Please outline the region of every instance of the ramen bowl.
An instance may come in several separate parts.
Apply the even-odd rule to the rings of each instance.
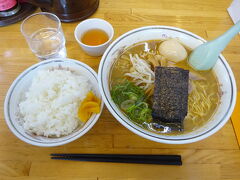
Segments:
[[[79,138],[89,131],[92,128],[99,118],[103,107],[103,100],[101,103],[101,108],[100,113],[97,114],[93,113],[86,123],[81,126],[79,126],[74,130],[70,134],[58,137],[48,137],[34,134],[30,132],[25,131],[22,124],[21,116],[19,116],[19,105],[25,98],[25,92],[27,92],[34,78],[37,74],[39,70],[65,69],[69,70],[73,72],[81,75],[88,78],[88,81],[91,86],[91,90],[99,97],[101,96],[98,86],[97,75],[95,71],[87,65],[79,61],[65,58],[59,58],[55,59],[47,60],[33,65],[20,74],[14,81],[7,92],[5,100],[4,109],[5,120],[9,128],[15,136],[16,136],[21,140],[29,144],[37,146],[48,147],[58,146],[69,143]],[[61,109],[62,111],[65,109]]]
[[[219,59],[213,69],[213,70],[217,77],[221,93],[220,102],[214,114],[207,122],[197,129],[192,131],[175,135],[171,135],[156,133],[143,128],[133,122],[123,113],[113,101],[111,97],[109,85],[110,83],[110,77],[111,69],[118,56],[128,47],[139,42],[153,40],[163,40],[171,38],[176,38],[183,44],[191,49],[193,49],[207,41],[202,38],[188,31],[174,27],[164,26],[147,26],[130,31],[124,34],[114,41],[108,48],[103,55],[99,66],[98,77],[99,84],[102,97],[108,109],[119,122],[129,130],[142,137],[157,142],[169,144],[184,144],[199,141],[208,137],[215,133],[224,126],[230,117],[235,105],[236,99],[236,84],[234,76],[231,69],[226,60],[221,54]]]

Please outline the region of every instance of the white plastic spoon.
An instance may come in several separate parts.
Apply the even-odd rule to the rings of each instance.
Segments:
[[[239,21],[222,35],[215,39],[211,41],[205,43],[199,46],[195,49],[193,51],[190,55],[188,62],[194,69],[199,70],[208,70],[212,68],[214,66],[218,59],[219,54],[221,53],[232,39],[240,30],[240,21]]]

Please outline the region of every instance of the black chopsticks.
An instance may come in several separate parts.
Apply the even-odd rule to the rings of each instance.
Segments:
[[[182,165],[181,155],[154,155],[138,154],[140,155],[132,154],[51,154],[51,159],[63,160],[82,161],[101,162],[107,162],[126,163],[131,163],[146,164],[150,164],[169,165]]]

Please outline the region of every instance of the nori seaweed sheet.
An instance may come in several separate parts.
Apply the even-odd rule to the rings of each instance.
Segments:
[[[183,130],[183,121],[188,111],[188,89],[189,75],[189,71],[176,67],[161,67],[159,66],[155,68],[155,82],[153,98],[153,109],[152,113],[153,121],[159,124],[169,126],[172,130],[176,130],[180,131]]]

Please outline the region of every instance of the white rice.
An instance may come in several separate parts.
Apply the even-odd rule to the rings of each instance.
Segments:
[[[53,70],[42,70],[38,72],[36,77],[34,77],[31,85],[29,89],[26,93],[26,99],[19,104],[20,113],[23,117],[22,122],[25,131],[33,133],[37,135],[50,136],[54,136],[58,137],[70,134],[81,123],[77,116],[77,112],[80,104],[82,100],[86,97],[86,95],[91,88],[87,78],[84,76],[73,73],[71,71],[62,69],[57,69]]]

